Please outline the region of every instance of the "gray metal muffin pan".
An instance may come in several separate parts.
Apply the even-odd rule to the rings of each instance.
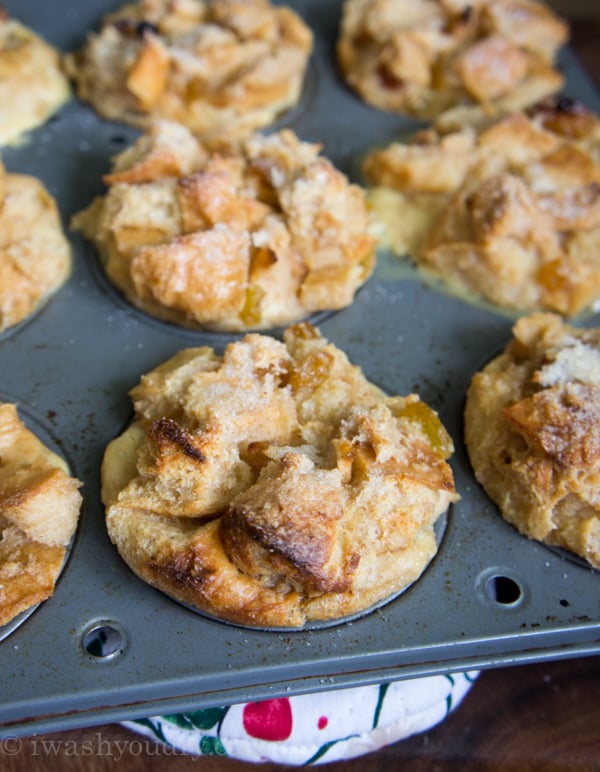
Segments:
[[[138,580],[124,564],[107,538],[99,494],[99,468],[106,444],[121,431],[132,413],[128,393],[140,375],[187,345],[210,345],[221,351],[231,336],[183,330],[154,320],[131,308],[105,281],[91,247],[67,229],[74,251],[74,270],[68,283],[34,318],[0,337],[0,399],[16,402],[24,420],[64,455],[85,486],[80,524],[54,597],[0,632],[0,734],[26,734],[244,701],[444,672],[600,653],[600,577],[580,560],[525,539],[503,521],[472,476],[461,438],[464,395],[472,374],[506,344],[513,320],[493,309],[468,304],[426,284],[398,261],[382,254],[376,272],[348,309],[317,318],[319,329],[374,381],[393,394],[416,392],[437,411],[457,444],[452,463],[461,501],[450,511],[438,555],[417,583],[395,599],[357,620],[296,632],[252,630],[209,619],[184,607]],[[340,0],[291,0],[316,33],[316,46],[301,103],[278,123],[294,128],[302,139],[323,142],[324,153],[355,180],[363,153],[418,125],[413,122],[371,109],[341,85],[332,55],[340,8]],[[74,99],[22,146],[2,150],[7,169],[37,175],[57,199],[66,229],[72,215],[104,189],[99,177],[109,168],[109,158],[135,138],[135,130],[99,119],[91,109]],[[7,9],[64,51],[74,50],[104,13],[120,4],[114,1],[6,0]],[[560,61],[569,81],[566,91],[598,111],[599,98],[568,50]],[[581,321],[585,326],[600,323],[597,315]]]

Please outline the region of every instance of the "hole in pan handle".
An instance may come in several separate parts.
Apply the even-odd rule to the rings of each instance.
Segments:
[[[104,660],[111,659],[123,653],[124,649],[125,637],[124,633],[118,625],[113,622],[101,621],[94,623],[88,627],[82,635],[81,642],[84,650],[93,658],[99,660]]]
[[[487,603],[491,603],[498,608],[513,609],[519,607],[525,602],[527,595],[526,583],[511,570],[503,567],[494,566],[487,569],[480,573],[476,581],[476,590],[481,600]]]

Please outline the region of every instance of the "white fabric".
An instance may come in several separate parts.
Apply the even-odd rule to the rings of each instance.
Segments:
[[[360,756],[424,731],[439,723],[458,706],[479,673],[473,672],[431,676],[393,682],[386,685],[363,686],[209,709],[124,723],[127,728],[166,743],[181,751],[196,755],[222,755],[249,762],[272,762],[297,766],[319,764]]]

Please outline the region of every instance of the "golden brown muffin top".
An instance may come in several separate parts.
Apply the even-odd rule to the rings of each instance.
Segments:
[[[308,620],[330,620],[361,611],[403,589],[418,577],[437,549],[433,524],[457,497],[447,459],[453,445],[435,413],[414,396],[386,397],[332,344],[307,323],[287,329],[283,342],[254,333],[228,345],[221,357],[210,348],[188,349],[146,375],[132,391],[136,417],[132,427],[108,447],[103,465],[103,493],[109,533],[124,559],[144,579],[177,598],[224,619],[260,626],[300,626]]]

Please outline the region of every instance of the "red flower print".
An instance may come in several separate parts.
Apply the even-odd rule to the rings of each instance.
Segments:
[[[290,700],[286,698],[281,698],[247,703],[243,709],[243,726],[248,735],[254,738],[270,741],[284,741],[291,735],[293,722]]]

